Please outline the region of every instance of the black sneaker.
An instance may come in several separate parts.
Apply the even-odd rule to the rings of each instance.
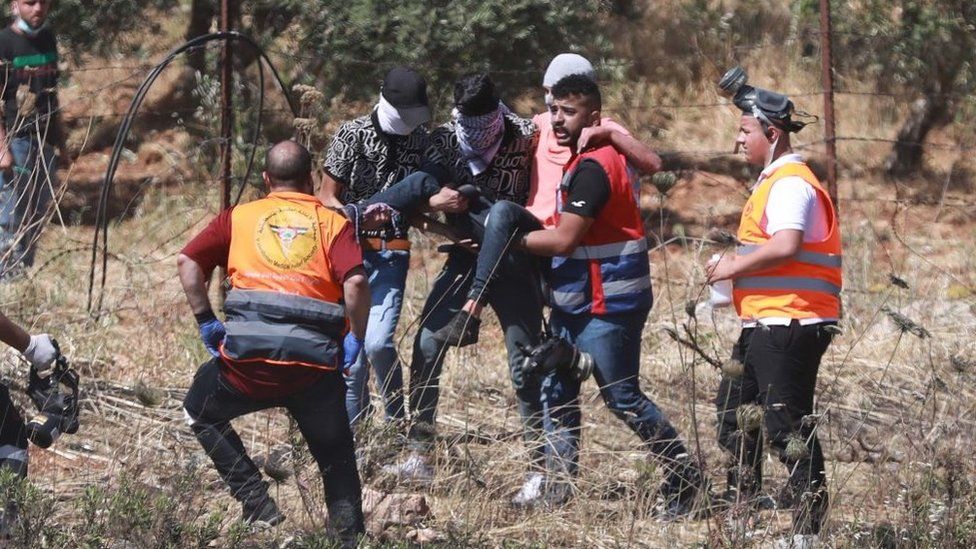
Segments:
[[[479,332],[481,320],[462,310],[457,313],[448,324],[433,333],[432,338],[436,341],[448,346],[464,347],[478,342]]]
[[[258,527],[272,527],[277,525],[284,521],[285,517],[280,512],[275,502],[271,497],[266,496],[253,502],[249,501],[242,503],[242,520],[246,524]]]
[[[666,476],[659,493],[659,501],[654,511],[656,518],[667,522],[686,519],[696,520],[706,518],[711,512],[709,502],[712,498],[710,484],[703,476],[699,468],[689,460],[674,465]]]

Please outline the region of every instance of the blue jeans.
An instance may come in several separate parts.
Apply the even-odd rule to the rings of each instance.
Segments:
[[[423,171],[416,171],[384,190],[377,193],[365,200],[362,204],[384,203],[395,209],[405,213],[420,211],[427,203],[428,199],[439,191],[441,186],[433,175]]]
[[[47,219],[47,210],[51,201],[52,189],[57,186],[56,165],[57,159],[54,148],[46,144],[40,147],[35,139],[27,137],[14,137],[8,146],[13,157],[13,168],[9,173],[0,172],[0,277],[6,276],[18,266],[30,267],[34,261],[36,245]]]
[[[363,352],[345,375],[347,387],[346,408],[351,423],[355,424],[369,412],[369,397],[368,384],[370,363],[376,374],[377,383],[384,400],[387,419],[401,419],[405,417],[402,374],[395,343],[395,333],[401,311],[410,257],[409,251],[401,250],[381,250],[363,252],[363,261],[367,274],[372,298]]]
[[[665,465],[676,463],[680,455],[687,452],[676,431],[658,407],[642,392],[639,382],[640,350],[642,333],[649,310],[613,315],[570,315],[553,310],[550,321],[553,332],[574,344],[578,349],[591,355],[595,364],[593,374],[605,403],[612,413],[627,424]],[[575,381],[561,369],[543,379],[544,424],[547,440],[547,469],[554,474],[572,477],[578,473],[581,415],[579,405],[580,381]]]

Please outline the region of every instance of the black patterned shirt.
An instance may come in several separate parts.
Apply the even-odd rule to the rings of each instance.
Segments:
[[[339,198],[345,204],[360,202],[398,182],[416,170],[424,160],[430,141],[430,136],[425,127],[420,127],[408,136],[389,135],[380,130],[374,113],[343,122],[333,138],[324,161],[324,169],[344,187]],[[388,227],[377,231],[365,231],[363,236],[391,239],[407,237],[408,223],[398,215]]]

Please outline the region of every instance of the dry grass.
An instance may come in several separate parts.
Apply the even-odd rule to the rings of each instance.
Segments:
[[[150,163],[136,181],[151,175],[168,186],[147,185],[145,194],[111,230],[111,259],[102,317],[93,321],[86,312],[90,226],[51,226],[44,235],[36,269],[29,278],[0,286],[1,310],[33,329],[54,332],[83,378],[85,394],[81,433],[63,438],[48,452],[33,447],[31,479],[41,491],[18,495],[42,512],[30,544],[55,546],[110,545],[126,539],[137,546],[192,545],[326,547],[315,533],[322,524],[320,482],[301,450],[287,459],[299,471],[272,489],[289,520],[274,531],[250,535],[235,525],[239,512],[183,422],[180,402],[196,368],[206,357],[176,278],[175,257],[183,243],[215,213],[216,187],[198,182],[207,177],[182,135],[164,148],[166,162]],[[844,332],[831,346],[821,368],[817,402],[833,507],[824,539],[832,546],[966,546],[976,543],[976,504],[971,486],[976,476],[970,450],[976,437],[976,261],[967,244],[976,240],[971,173],[959,151],[930,152],[926,177],[895,187],[876,176],[886,145],[842,142],[841,205],[845,250]],[[499,330],[489,319],[477,347],[449,353],[443,373],[434,484],[425,487],[401,486],[377,473],[377,466],[395,459],[400,441],[396,432],[378,422],[365,426],[360,437],[365,450],[364,480],[374,489],[425,493],[433,513],[422,523],[438,532],[443,546],[515,546],[564,547],[762,546],[790,531],[787,512],[664,524],[649,513],[660,474],[626,426],[607,412],[592,381],[584,384],[584,444],[576,498],[563,509],[515,512],[507,503],[522,481],[526,457]],[[648,184],[643,205],[650,228],[672,240],[652,252],[656,304],[644,333],[641,383],[705,461],[714,483],[723,484],[722,456],[716,443],[712,394],[719,381],[715,369],[672,341],[662,329],[687,323],[709,355],[724,361],[738,330],[730,312],[698,309],[696,324],[686,314],[687,302],[703,300],[701,262],[714,252],[699,240],[714,227],[732,229],[745,196],[743,181],[724,174],[686,172],[664,199]],[[642,81],[607,86],[607,111],[662,150],[713,153],[730,150],[736,116],[729,108],[636,108],[632,105],[707,104],[718,100],[706,79],[677,90],[666,81]],[[818,70],[795,60],[795,51],[770,44],[752,51],[744,60],[757,84],[787,91],[819,90]],[[905,108],[889,98],[845,96],[838,101],[838,134],[891,137]],[[423,302],[441,263],[431,239],[417,236],[398,349],[406,361]],[[254,456],[292,449],[289,422],[282,411],[252,415],[234,423]],[[23,386],[26,371],[12,352],[6,352],[0,370],[13,386]],[[766,461],[770,490],[783,486],[786,471],[771,456]],[[964,143],[969,128],[949,127],[931,139]],[[797,146],[821,140],[820,125],[804,130]],[[802,97],[797,106],[818,115],[819,97]],[[906,330],[915,327],[883,309],[899,313],[931,335],[923,339]],[[405,543],[404,528],[371,543]],[[351,107],[331,105],[333,126]],[[908,283],[906,289],[892,282],[891,274]]]
[[[974,472],[967,456],[973,437],[976,308],[972,293],[974,259],[957,240],[932,239],[932,234],[973,232],[973,224],[919,225],[908,220],[933,219],[936,206],[919,206],[892,217],[892,208],[882,203],[859,209],[847,203],[844,217],[846,281],[844,334],[831,346],[821,371],[818,402],[834,506],[827,538],[837,545],[857,545],[877,524],[890,523],[897,534],[927,546],[971,537],[925,538],[945,521],[921,517],[950,505],[945,474],[970,482]],[[56,500],[51,521],[77,542],[84,538],[81,501],[92,486],[115,491],[133,485],[191,507],[180,511],[188,524],[203,524],[210,513],[223,533],[220,544],[240,534],[231,527],[237,511],[182,421],[179,402],[196,366],[205,358],[175,278],[174,255],[190,232],[211,214],[216,193],[192,185],[177,192],[150,192],[135,215],[113,227],[113,254],[102,319],[93,323],[85,313],[86,254],[58,252],[88,242],[89,228],[49,229],[43,241],[40,262],[46,264],[30,279],[2,286],[4,310],[33,327],[54,331],[84,378],[86,394],[82,433],[66,437],[51,451],[33,450],[33,481]],[[519,422],[508,379],[500,333],[489,321],[478,346],[448,355],[443,378],[435,483],[420,490],[428,496],[434,514],[424,523],[442,534],[448,545],[657,546],[701,543],[735,545],[767,541],[789,530],[788,515],[767,512],[736,526],[717,516],[709,521],[663,524],[650,517],[649,508],[659,475],[629,430],[606,411],[592,382],[584,387],[584,446],[577,498],[564,509],[523,513],[512,510],[506,501],[522,481],[525,453],[518,436]],[[653,252],[657,304],[646,329],[641,372],[645,389],[703,455],[713,479],[720,480],[722,458],[713,439],[714,423],[710,398],[718,380],[716,370],[672,342],[660,328],[688,322],[686,303],[702,296],[700,264],[712,251],[692,239]],[[265,454],[288,441],[288,423],[281,411],[254,415],[236,423],[254,455]],[[277,531],[248,539],[273,544],[321,524],[317,511],[309,514],[292,479],[274,488],[290,520]],[[439,263],[431,241],[420,236],[404,311],[404,329],[416,319]],[[738,328],[728,311],[698,310],[698,340],[714,357],[725,357]],[[363,441],[374,460],[394,460],[395,436],[375,425],[364,430]],[[903,331],[881,308],[887,306],[922,326],[932,335],[924,340]],[[366,482],[381,489],[414,490],[369,471]],[[307,466],[299,472],[312,499],[321,501],[315,473]],[[4,370],[16,386],[22,378],[23,369],[8,352]],[[173,494],[173,487],[193,463],[191,493]],[[777,489],[785,478],[781,467],[769,459],[770,488]],[[409,358],[412,333],[403,334],[400,353]],[[890,283],[889,272],[908,282],[908,290]],[[116,513],[109,522],[135,520]],[[691,182],[680,180],[674,195]],[[958,501],[971,496],[967,485]],[[691,234],[708,227],[691,225]]]

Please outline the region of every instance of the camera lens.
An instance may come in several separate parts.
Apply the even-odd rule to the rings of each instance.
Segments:
[[[51,446],[56,439],[61,435],[62,417],[57,415],[42,413],[37,416],[27,423],[26,427],[28,439],[37,446],[45,449]]]
[[[734,96],[742,87],[747,82],[748,76],[745,70],[737,66],[728,70],[719,81],[718,85],[721,91],[721,95],[730,98]]]
[[[595,363],[591,355],[588,353],[575,349],[576,351],[573,358],[572,367],[573,377],[579,381],[584,381],[592,375]]]

